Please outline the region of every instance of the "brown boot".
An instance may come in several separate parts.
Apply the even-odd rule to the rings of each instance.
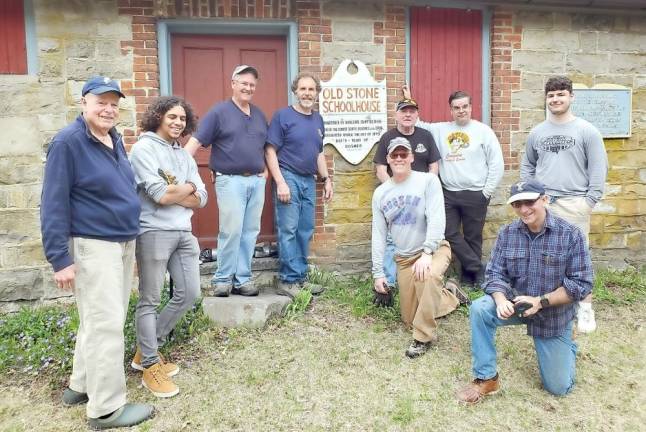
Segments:
[[[179,393],[179,390],[176,384],[166,374],[162,368],[161,363],[155,363],[155,364],[143,370],[142,385],[151,391],[155,396],[164,398],[165,397],[172,397]]]
[[[170,362],[166,362],[161,353],[157,352],[158,358],[163,370],[166,372],[167,376],[171,377],[176,375],[179,371],[179,367],[175,364]],[[141,351],[138,346],[135,354],[131,362],[131,367],[139,371],[143,371],[145,369],[141,364]]]
[[[493,395],[499,391],[499,377],[497,373],[493,378],[484,380],[478,378],[474,379],[471,383],[462,389],[457,394],[457,399],[462,402],[469,404],[474,404],[479,402],[484,396]]]

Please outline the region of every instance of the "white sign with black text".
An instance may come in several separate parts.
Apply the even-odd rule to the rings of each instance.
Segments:
[[[325,121],[325,136],[324,143],[333,145],[345,160],[355,165],[360,163],[367,155],[383,133],[387,130],[386,87],[385,79],[379,82],[374,79],[364,63],[356,60],[343,60],[330,81],[321,83],[322,89],[319,99],[319,111]]]

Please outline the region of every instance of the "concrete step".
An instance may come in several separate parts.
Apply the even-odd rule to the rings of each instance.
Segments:
[[[277,283],[279,263],[277,257],[270,257],[266,258],[252,258],[252,279],[255,285],[261,289],[266,288],[271,288],[275,287]],[[204,296],[209,295],[210,285],[211,279],[217,268],[217,262],[208,262],[200,264],[200,275],[202,292]]]
[[[236,327],[262,328],[270,318],[284,316],[287,306],[291,301],[290,297],[276,295],[275,290],[278,279],[278,259],[274,257],[267,258],[253,258],[252,263],[252,279],[254,283],[260,290],[260,295],[253,297],[249,297],[238,295],[231,295],[227,297],[212,297],[210,288],[212,276],[217,268],[217,262],[204,263],[200,265],[200,273],[203,298],[202,304],[204,312],[216,325],[229,328]]]
[[[271,317],[283,317],[287,308],[292,301],[289,297],[277,295],[272,288],[266,288],[261,290],[260,295],[253,297],[249,297],[238,295],[231,295],[228,297],[204,297],[202,304],[203,309],[206,315],[218,326],[230,328],[235,327],[262,328]]]

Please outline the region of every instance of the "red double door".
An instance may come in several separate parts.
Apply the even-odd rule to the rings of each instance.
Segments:
[[[261,109],[269,121],[276,110],[287,105],[286,51],[286,38],[281,36],[172,35],[171,42],[172,76],[172,92],[188,101],[201,118],[213,105],[231,97],[231,74],[235,66],[241,64],[253,65],[259,72],[260,78],[252,102]],[[201,247],[216,247],[218,228],[218,209],[214,190],[208,165],[211,148],[200,148],[196,154],[196,159],[201,177],[207,187],[209,198],[207,206],[196,211],[193,217],[193,232],[198,238]],[[275,240],[273,204],[271,190],[271,182],[267,182],[265,205],[263,210],[260,233],[258,241]]]

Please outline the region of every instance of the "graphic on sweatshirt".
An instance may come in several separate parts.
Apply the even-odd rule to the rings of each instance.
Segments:
[[[421,201],[421,197],[413,195],[400,195],[387,200],[382,206],[382,211],[389,225],[414,225],[417,221],[416,210]]]
[[[576,141],[574,137],[565,135],[552,135],[541,139],[538,145],[536,150],[541,150],[547,152],[555,153],[559,153],[560,151],[567,150],[575,146]]]
[[[462,149],[468,148],[470,144],[470,139],[469,135],[464,132],[460,131],[456,131],[449,134],[447,138],[448,147],[450,151],[444,159],[444,160],[448,162],[452,162],[461,161],[465,159],[462,153]]]

